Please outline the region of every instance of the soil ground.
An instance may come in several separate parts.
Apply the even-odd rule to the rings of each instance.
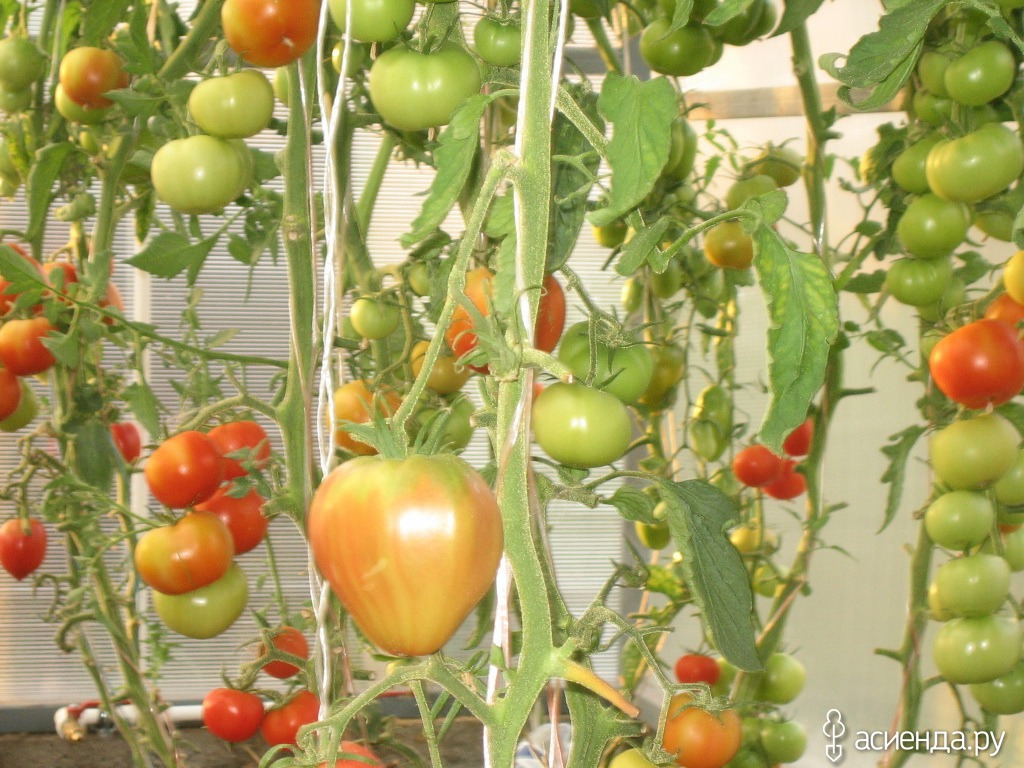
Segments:
[[[127,748],[119,737],[91,734],[79,742],[66,741],[54,734],[0,734],[0,768],[133,768]],[[232,747],[199,728],[182,730],[184,738],[189,744],[188,768],[252,768],[257,765],[264,746],[259,739],[241,746]],[[440,745],[444,768],[479,768],[482,764],[481,732],[479,723],[470,718],[456,722]],[[426,744],[420,722],[403,720],[395,723],[393,730],[400,741],[412,747],[424,757],[424,765],[428,765]],[[412,765],[409,761],[396,753],[381,753],[383,757],[396,766]]]

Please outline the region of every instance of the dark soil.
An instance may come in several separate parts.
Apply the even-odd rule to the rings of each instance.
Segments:
[[[0,734],[0,768],[134,768],[127,748],[119,737],[91,734],[79,742],[66,741],[56,735],[44,734]],[[189,745],[185,765],[189,768],[252,768],[257,765],[264,745],[259,740],[233,747],[212,736],[203,729],[185,729],[182,734]],[[482,764],[481,731],[479,723],[471,719],[457,721],[441,743],[440,748],[445,768],[479,768]],[[423,756],[425,765],[429,765],[426,742],[419,721],[397,721],[392,730],[401,742],[410,746]],[[392,765],[400,766],[411,765],[410,761],[397,753],[382,752],[381,756]]]

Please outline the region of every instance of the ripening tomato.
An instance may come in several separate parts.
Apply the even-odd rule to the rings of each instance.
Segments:
[[[316,38],[321,6],[319,0],[225,0],[221,10],[221,17],[224,36],[229,46],[246,61],[259,67],[279,67],[298,59],[311,47]]]
[[[48,370],[56,362],[54,357],[41,341],[56,328],[44,317],[36,317],[28,319],[14,319],[6,321],[0,328],[0,363],[11,373],[17,376],[29,376]]]
[[[239,420],[220,425],[211,429],[207,435],[224,458],[224,479],[229,480],[249,474],[241,462],[250,462],[258,469],[264,469],[269,462],[271,451],[269,439],[263,427],[253,420]]]
[[[118,422],[110,425],[111,435],[115,445],[126,463],[133,463],[141,454],[141,436],[138,426],[132,422]]]
[[[742,726],[739,714],[733,709],[726,709],[717,714],[712,714],[692,704],[692,698],[683,692],[672,697],[662,744],[663,749],[676,757],[676,763],[684,768],[722,768],[736,755],[741,744]]]
[[[754,248],[753,241],[750,235],[743,231],[742,225],[737,219],[720,222],[705,233],[703,248],[708,261],[721,268],[738,269],[746,269],[752,265],[754,257]]]
[[[272,643],[277,650],[294,655],[302,659],[309,659],[309,648],[307,640],[301,631],[294,627],[284,626],[273,635]],[[299,667],[289,662],[274,660],[263,665],[263,671],[272,676],[279,679],[285,679],[294,675],[299,671]],[[262,658],[267,652],[266,647],[261,645],[259,656]]]
[[[452,394],[460,390],[471,374],[470,370],[466,367],[458,365],[455,357],[449,354],[445,344],[427,378],[426,387],[440,394]],[[422,339],[414,345],[410,354],[410,365],[414,376],[418,376],[423,365],[430,342]]]
[[[209,512],[195,511],[185,515],[175,523],[150,529],[140,537],[134,552],[134,560],[137,571],[144,582],[159,592],[170,595],[184,594],[217,581],[226,573],[232,562],[233,544],[230,533],[220,518]]]
[[[333,396],[335,420],[339,422],[346,421],[363,424],[372,421],[371,410],[378,416],[389,417],[397,411],[401,404],[401,397],[393,390],[383,387],[373,391],[365,380],[355,380],[336,389]],[[335,433],[335,441],[339,447],[359,455],[372,455],[378,453],[375,448],[351,435],[343,425],[339,425]]]
[[[308,690],[302,690],[281,706],[267,711],[260,727],[261,734],[268,745],[296,744],[298,731],[303,726],[316,722],[319,717],[320,702],[317,696]]]
[[[456,456],[440,454],[432,456],[413,455],[404,460],[363,457],[352,458],[333,470],[316,491],[307,520],[308,539],[318,568],[365,635],[387,653],[414,657],[433,653],[443,646],[493,583],[502,552],[503,537],[501,517],[492,490],[478,473]]]
[[[235,743],[248,740],[258,732],[264,715],[264,705],[259,696],[250,692],[227,688],[217,688],[208,692],[202,703],[202,715],[203,723],[211,733],[224,740]]]
[[[39,411],[39,405],[33,390],[27,383],[25,379],[19,379],[20,387],[20,398],[16,409],[6,417],[0,420],[0,431],[7,432],[13,432],[21,429],[26,426],[35,418]]]
[[[982,319],[963,326],[939,340],[929,355],[929,371],[938,388],[953,401],[974,409],[1001,405],[1016,396],[1024,386],[1024,346],[1016,330],[996,320]]]
[[[124,63],[117,54],[112,51],[90,46],[82,46],[68,51],[61,61],[59,72],[60,84],[66,96],[78,105],[91,109],[101,109],[110,106],[114,103],[103,95],[109,91],[126,87],[128,83],[128,76],[124,69]]]
[[[1001,293],[986,309],[984,315],[986,319],[996,320],[1010,326],[1019,332],[1021,323],[1024,322],[1024,306],[1016,301],[1007,293]]]
[[[1006,263],[1003,270],[1002,281],[1007,294],[1011,296],[1016,302],[1024,304],[1024,251],[1017,251]]]
[[[269,521],[262,511],[267,501],[254,489],[250,489],[244,496],[237,498],[231,495],[232,483],[225,483],[209,499],[195,506],[195,510],[213,513],[219,517],[230,533],[235,555],[240,555],[250,551],[260,544],[266,536],[269,526]]]
[[[151,492],[156,499],[170,508],[184,508],[204,501],[214,494],[223,481],[224,470],[222,455],[208,435],[190,429],[173,436],[164,441],[149,457],[144,468],[144,474]]]
[[[353,741],[341,741],[338,746],[338,755],[346,755],[350,757],[337,759],[333,764],[332,768],[373,768],[377,766],[383,768],[384,762],[368,747]],[[319,768],[328,768],[328,763],[321,763]],[[351,759],[357,756],[365,759]]]
[[[780,477],[786,468],[784,459],[773,452],[765,446],[760,444],[753,444],[739,451],[735,456],[732,464],[733,472],[738,480],[749,487],[763,487],[770,484]]]
[[[17,518],[6,521],[0,528],[0,564],[16,579],[20,581],[38,568],[45,558],[47,539],[46,530],[40,521],[32,518],[28,519],[26,532],[26,521]]]
[[[5,419],[14,413],[18,408],[22,398],[22,386],[19,378],[4,368],[0,367],[0,420]]]

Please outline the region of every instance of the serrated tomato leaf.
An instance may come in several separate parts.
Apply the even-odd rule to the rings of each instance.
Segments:
[[[882,452],[890,461],[889,465],[881,477],[881,481],[889,486],[887,496],[884,519],[878,532],[882,531],[891,523],[898,511],[900,506],[905,478],[905,471],[909,456],[914,446],[927,429],[921,425],[913,425],[889,437],[890,443],[882,448]]]
[[[164,232],[153,238],[146,247],[135,256],[128,260],[129,264],[156,276],[169,279],[187,271],[189,284],[193,283],[199,271],[218,238],[210,238],[193,244],[183,235],[172,232]]]

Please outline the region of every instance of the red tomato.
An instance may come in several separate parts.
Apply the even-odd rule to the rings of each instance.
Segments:
[[[307,520],[308,539],[318,568],[366,636],[387,653],[414,657],[433,653],[443,646],[492,584],[502,552],[502,523],[494,494],[481,476],[455,455],[413,455],[404,460],[360,456],[343,463],[326,477],[314,496]]]
[[[564,290],[552,274],[545,276],[535,328],[534,346],[542,351],[551,352],[555,349],[564,329],[566,305]],[[477,344],[477,337],[473,330],[473,318],[466,308],[457,306],[452,321],[446,333],[446,338],[456,357],[461,357],[474,349]],[[493,273],[484,266],[467,272],[465,295],[477,310],[486,317],[491,313],[489,306]],[[488,373],[488,366],[469,366],[478,372]]]
[[[59,70],[59,79],[65,95],[78,105],[91,109],[100,109],[111,106],[113,102],[102,95],[109,91],[128,86],[128,76],[124,69],[122,60],[112,51],[89,46],[84,46],[67,51],[61,62]]]
[[[5,419],[17,411],[19,405],[22,397],[22,391],[21,382],[19,378],[4,368],[0,367],[0,420]]]
[[[674,670],[677,680],[681,683],[694,683],[703,682],[711,686],[717,682],[721,674],[721,670],[716,660],[703,654],[684,654],[675,662]]]
[[[264,714],[264,706],[260,697],[250,692],[227,688],[217,688],[210,691],[204,698],[202,704],[202,715],[205,726],[216,736],[226,741],[233,742],[245,741],[253,737],[259,730]]]
[[[116,422],[109,427],[115,445],[127,464],[133,463],[141,454],[141,436],[138,426],[132,422]]]
[[[267,745],[296,744],[298,730],[304,726],[318,721],[320,702],[316,695],[307,690],[302,690],[282,706],[268,711],[264,716],[260,731]]]
[[[983,318],[997,320],[1019,330],[1020,323],[1024,322],[1024,306],[1016,301],[1007,293],[1001,293],[986,309]]]
[[[796,457],[802,457],[808,455],[813,434],[813,420],[809,418],[805,422],[790,433],[786,438],[783,444],[783,450],[786,455]]]
[[[785,468],[785,461],[765,446],[758,444],[754,444],[743,449],[736,454],[733,460],[733,472],[738,480],[749,487],[762,487],[771,483],[781,475]]]
[[[227,483],[219,488],[209,499],[195,506],[196,510],[209,512],[218,516],[228,529],[234,544],[234,555],[240,555],[250,551],[260,544],[265,537],[269,526],[269,520],[265,517],[263,510],[266,500],[254,488],[241,498],[230,496],[231,484]]]
[[[0,363],[11,373],[18,376],[28,376],[46,371],[55,364],[55,358],[43,344],[41,340],[56,328],[43,316],[29,319],[14,319],[6,321],[0,328]]]
[[[339,743],[338,754],[345,754],[365,758],[365,760],[351,759],[344,758],[336,760],[333,764],[333,768],[364,768],[376,766],[385,766],[384,762],[369,748],[356,742],[348,741],[343,741]],[[328,762],[320,763],[320,768],[327,768]]]
[[[134,553],[135,566],[143,581],[157,591],[167,595],[178,595],[193,591],[217,581],[226,573],[232,562],[233,545],[229,531],[217,516],[209,512],[195,511],[185,515],[174,524],[151,529],[140,537]]]
[[[309,653],[308,643],[302,632],[294,627],[284,626],[273,636],[272,641],[275,648],[303,659],[308,659]],[[285,679],[294,675],[299,671],[299,666],[283,661],[275,660],[267,663],[262,667],[267,674],[280,679]],[[266,646],[261,646],[260,657],[266,655]]]
[[[28,534],[21,519],[15,518],[7,521],[0,528],[0,563],[16,580],[21,580],[37,569],[44,559],[47,541],[47,533],[41,522],[35,519],[28,519]]]
[[[215,445],[224,458],[224,476],[226,481],[249,474],[238,459],[227,456],[241,450],[243,460],[251,460],[259,470],[266,467],[269,462],[271,450],[269,439],[263,427],[254,421],[242,420],[224,424],[210,430],[208,436]]]
[[[953,401],[974,409],[1001,405],[1016,396],[1024,386],[1024,346],[1014,329],[1004,323],[991,319],[982,319],[959,328],[938,341],[929,355],[929,368],[933,379],[941,391]]]
[[[216,491],[223,481],[223,459],[215,444],[204,434],[197,431],[185,431],[167,439],[149,457],[144,468],[144,474],[152,494],[162,503],[171,508],[182,508],[205,501]]]
[[[319,0],[226,0],[222,7],[221,16],[224,34],[229,46],[246,61],[260,67],[279,67],[296,60],[311,47],[316,37],[321,6]]]
[[[764,492],[771,497],[782,500],[790,500],[806,492],[806,476],[794,470],[795,462],[787,460],[784,465],[783,472],[773,481],[763,487]]]
[[[739,749],[742,737],[741,719],[735,710],[727,709],[715,715],[695,706],[686,707],[692,700],[690,696],[679,693],[671,699],[670,710],[662,743],[663,750],[676,755],[677,764],[686,768],[722,768],[735,756]]]

